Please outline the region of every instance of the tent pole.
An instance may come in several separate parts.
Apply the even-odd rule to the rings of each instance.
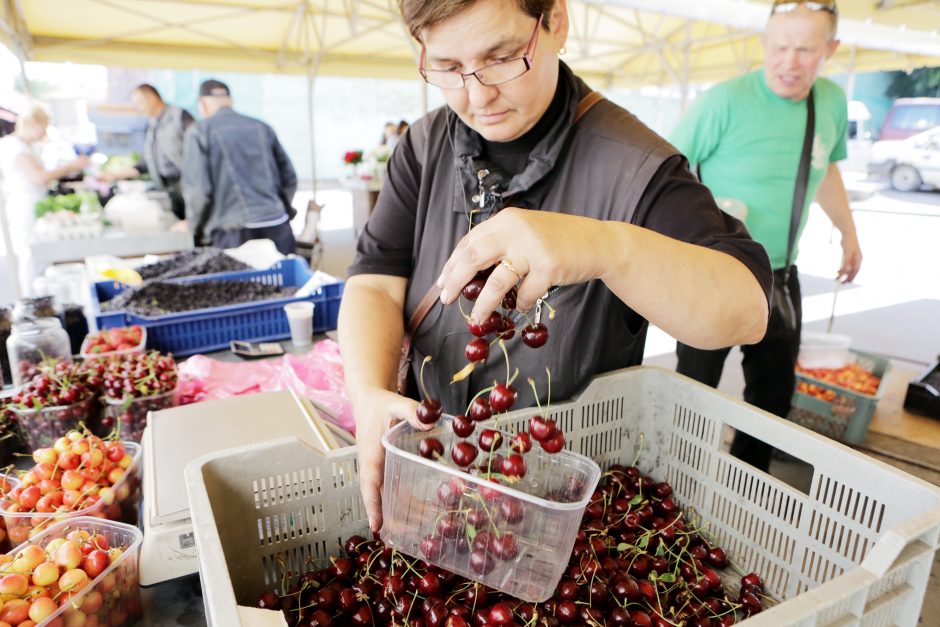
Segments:
[[[313,62],[308,63],[307,72],[307,104],[310,156],[310,164],[311,184],[314,201],[317,193],[317,178],[315,141],[314,100],[314,95],[315,77],[319,63],[319,53]]]

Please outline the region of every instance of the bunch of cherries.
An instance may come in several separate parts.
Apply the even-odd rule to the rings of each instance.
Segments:
[[[23,387],[11,397],[11,407],[22,410],[39,410],[48,407],[58,407],[72,405],[94,397],[96,393],[98,381],[90,377],[82,365],[59,361],[47,361]]]
[[[152,396],[174,391],[178,379],[175,359],[170,355],[164,355],[155,350],[142,353],[127,355],[118,359],[92,362],[102,377],[105,398],[115,400]]]
[[[605,474],[586,509],[566,571],[550,599],[538,604],[521,601],[423,561],[404,556],[378,540],[354,536],[345,541],[343,554],[325,568],[300,575],[294,587],[266,591],[259,597],[258,607],[283,611],[290,626],[325,627],[336,625],[406,625],[410,627],[464,627],[468,626],[551,627],[570,625],[593,627],[623,626],[640,627],[724,627],[761,611],[765,597],[762,578],[751,572],[735,581],[718,575],[729,564],[723,550],[705,540],[673,498],[671,485],[643,476],[635,466],[614,465]]]
[[[511,316],[516,307],[517,290],[515,286],[503,297],[501,311],[495,311],[481,324],[468,319],[467,328],[474,338],[466,345],[465,354],[469,364],[453,377],[455,381],[463,379],[488,358],[493,344],[498,344],[506,355],[507,377],[505,383],[497,382],[477,393],[471,401],[465,413],[455,416],[451,424],[454,433],[460,440],[453,445],[450,455],[453,463],[467,471],[482,451],[487,457],[481,465],[486,478],[498,482],[502,479],[521,479],[527,470],[522,455],[531,449],[533,438],[547,453],[556,453],[564,447],[564,435],[554,422],[538,416],[531,419],[529,431],[521,431],[511,437],[510,446],[512,453],[505,458],[497,453],[504,440],[503,433],[490,428],[480,431],[476,444],[466,439],[473,435],[477,423],[511,410],[518,398],[518,392],[512,384],[514,377],[510,377],[508,353],[504,344],[516,335],[517,329]],[[427,358],[422,366],[421,385],[424,398],[417,407],[417,419],[424,424],[434,424],[441,418],[443,411],[442,403],[428,394],[423,379],[423,367],[431,359]],[[548,328],[538,320],[526,324],[520,332],[521,342],[533,348],[539,348],[548,342]],[[476,301],[493,267],[477,274],[462,290],[462,296],[470,302]],[[421,442],[418,453],[425,458],[443,460],[445,447],[438,438],[428,437]]]

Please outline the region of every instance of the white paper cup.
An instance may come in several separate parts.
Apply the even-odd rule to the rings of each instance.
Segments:
[[[314,303],[310,302],[295,302],[284,305],[284,310],[287,316],[293,345],[300,347],[312,345]]]

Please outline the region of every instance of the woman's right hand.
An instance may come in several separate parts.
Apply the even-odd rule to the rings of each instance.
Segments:
[[[383,484],[385,451],[380,440],[384,432],[401,421],[407,421],[417,429],[427,430],[434,426],[421,424],[416,417],[417,402],[384,389],[374,388],[359,394],[354,406],[355,412],[358,450],[360,487],[371,530],[376,532],[382,527],[382,513],[381,496]]]
[[[67,164],[70,171],[76,172],[81,171],[87,167],[92,164],[89,156],[85,155],[81,155]]]

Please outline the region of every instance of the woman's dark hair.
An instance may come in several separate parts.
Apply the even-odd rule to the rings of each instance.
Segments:
[[[419,33],[426,28],[445,20],[475,5],[480,0],[398,0],[400,12],[410,32],[415,39],[420,40]],[[555,0],[504,0],[513,2],[523,12],[535,18],[549,15],[555,4]],[[543,21],[543,28],[548,29],[548,19]]]

